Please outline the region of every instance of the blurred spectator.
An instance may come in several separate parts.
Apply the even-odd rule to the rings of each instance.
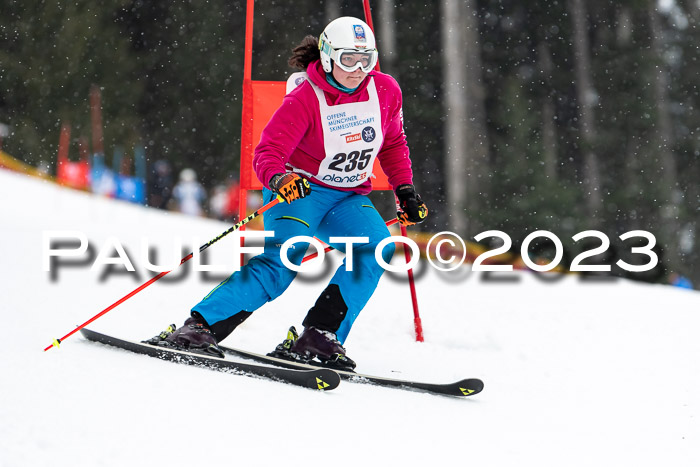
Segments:
[[[154,207],[161,209],[166,209],[169,202],[172,196],[173,185],[174,183],[172,173],[172,169],[169,162],[165,160],[157,160],[148,175],[148,205]]]
[[[188,168],[181,171],[179,181],[175,186],[173,190],[173,196],[178,204],[178,210],[183,213],[189,215],[198,216],[202,216],[202,204],[206,198],[206,193],[203,187],[196,179],[196,172],[192,169]]]
[[[219,220],[226,220],[228,200],[227,188],[225,185],[219,184],[213,188],[209,201],[209,207],[211,216]]]
[[[103,196],[114,197],[117,187],[115,177],[115,173],[105,165],[105,155],[100,153],[95,153],[92,157],[92,166],[90,175],[92,192]]]
[[[228,187],[227,192],[226,219],[230,221],[234,222],[238,221],[239,217],[239,209],[240,189],[239,185],[236,181],[232,181]]]
[[[115,151],[113,163],[115,174],[116,187],[115,198],[139,204],[145,204],[146,200],[146,168],[145,151],[141,148],[135,148],[135,153],[134,158],[124,155],[122,148],[117,147]]]
[[[7,124],[0,123],[0,150],[2,150],[3,139],[10,135],[10,128]]]
[[[686,277],[674,272],[669,275],[669,283],[674,286],[683,288],[688,289],[692,289],[693,287],[692,282]]]
[[[209,207],[212,216],[220,220],[230,222],[234,222],[238,219],[239,199],[239,186],[236,181],[232,181],[228,185],[220,184],[214,188],[210,201]]]

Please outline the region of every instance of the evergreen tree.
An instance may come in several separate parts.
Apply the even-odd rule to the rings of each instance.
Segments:
[[[90,136],[89,113],[89,91],[92,83],[102,87],[106,128],[105,137],[107,145],[114,144],[134,145],[140,138],[134,107],[142,88],[136,78],[136,67],[130,56],[128,39],[120,35],[115,21],[115,14],[123,2],[116,0],[110,0],[99,5],[84,0],[47,2],[35,1],[11,1],[0,3],[0,42],[4,43],[0,51],[0,120],[11,127],[12,133],[3,145],[6,151],[32,164],[55,161],[61,124],[71,122],[75,138]]]

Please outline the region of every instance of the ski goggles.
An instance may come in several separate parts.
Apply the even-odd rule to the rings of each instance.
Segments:
[[[331,59],[343,70],[347,72],[352,72],[360,68],[363,72],[368,73],[373,70],[377,62],[378,57],[378,53],[376,49],[373,49],[360,51],[352,49],[333,49],[330,55]]]

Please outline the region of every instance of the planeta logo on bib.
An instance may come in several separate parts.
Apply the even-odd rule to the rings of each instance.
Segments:
[[[367,177],[367,172],[359,174],[350,176],[343,176],[332,174],[324,175],[321,180],[326,183],[335,185],[348,184],[356,185]]]

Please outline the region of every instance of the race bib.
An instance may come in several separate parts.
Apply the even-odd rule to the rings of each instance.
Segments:
[[[376,87],[372,78],[367,87],[370,98],[366,101],[329,106],[321,89],[309,80],[317,96],[320,107],[320,115],[324,139],[325,158],[321,162],[315,179],[329,186],[352,188],[365,183],[372,174],[374,162],[383,142],[383,133],[381,127],[381,112]]]

